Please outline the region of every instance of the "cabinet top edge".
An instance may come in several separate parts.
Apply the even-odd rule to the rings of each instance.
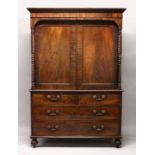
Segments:
[[[123,90],[121,89],[115,89],[111,90],[113,89],[107,90],[53,90],[43,89],[45,90],[41,89],[31,89],[28,91],[33,92],[51,92],[60,93],[58,92],[66,93],[64,92],[69,93],[92,93],[90,92],[95,93],[111,92],[123,92]]]
[[[122,13],[127,9],[125,8],[27,8],[27,10],[31,13]]]

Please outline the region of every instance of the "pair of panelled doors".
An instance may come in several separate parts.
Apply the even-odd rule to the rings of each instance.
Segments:
[[[35,82],[38,88],[61,89],[73,90],[74,89],[92,89],[90,90],[99,89],[112,89],[117,88],[118,81],[117,50],[117,38],[118,31],[117,27],[114,23],[106,21],[55,21],[50,20],[46,21],[42,21],[36,25],[34,34],[35,44],[35,61],[36,66],[35,71]]]

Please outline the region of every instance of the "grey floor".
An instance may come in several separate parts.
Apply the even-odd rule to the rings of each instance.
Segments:
[[[128,134],[124,135],[123,136],[123,147],[119,149],[114,148],[116,147],[108,146],[107,143],[94,143],[92,142],[88,143],[74,142],[69,142],[65,143],[60,141],[61,142],[54,142],[50,140],[44,140],[46,141],[40,140],[37,148],[32,148],[30,145],[30,141],[29,134],[30,136],[30,131],[28,128],[20,127],[19,130],[19,155],[49,155],[53,154],[60,155],[74,155],[72,154],[77,155],[101,155],[103,154],[108,155],[135,155],[136,153],[135,135],[131,133],[133,133],[132,129],[129,130]],[[43,144],[44,142],[44,146]]]

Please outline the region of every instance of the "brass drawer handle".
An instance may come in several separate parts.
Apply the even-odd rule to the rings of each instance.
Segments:
[[[99,132],[104,130],[105,128],[104,124],[103,126],[102,124],[99,128],[97,125],[93,125],[93,127],[92,127],[94,130]]]
[[[96,111],[98,110],[93,110],[93,114],[95,114],[97,116],[102,116],[106,114],[106,110]]]
[[[49,131],[55,131],[59,129],[59,126],[57,125],[54,126],[48,125],[47,128]]]
[[[60,100],[61,96],[60,98],[60,95],[47,95],[47,97],[50,101],[55,102],[59,100]]]
[[[47,110],[47,114],[50,116],[55,116],[59,114],[59,110],[55,110],[53,113],[51,110]]]
[[[93,95],[93,99],[97,101],[101,101],[105,99],[106,97],[106,95]]]

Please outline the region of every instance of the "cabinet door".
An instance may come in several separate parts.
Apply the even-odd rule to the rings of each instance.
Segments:
[[[117,73],[117,30],[115,25],[108,25],[104,24],[96,25],[91,24],[93,25],[88,24],[90,25],[83,25],[81,29],[81,39],[79,35],[79,41],[81,45],[81,49],[78,50],[78,69],[79,85],[79,89],[102,89],[107,88],[111,89],[117,87],[118,76]]]
[[[73,38],[72,32],[74,28],[70,25],[64,24],[55,24],[48,23],[44,24],[41,24],[36,27],[35,32],[35,79],[36,87],[40,88],[59,89],[74,89],[75,85],[75,70],[74,51],[73,46],[71,42]]]

